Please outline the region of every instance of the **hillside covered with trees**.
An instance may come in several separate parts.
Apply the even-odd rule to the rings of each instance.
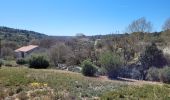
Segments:
[[[1,25],[0,30],[0,37],[2,41],[12,42],[16,42],[19,46],[20,43],[21,45],[29,43],[31,40],[36,39],[41,39],[47,37],[47,35],[40,33],[32,31],[17,29],[6,27],[2,27]]]

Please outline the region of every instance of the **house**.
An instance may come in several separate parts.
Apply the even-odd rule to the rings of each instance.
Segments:
[[[34,52],[38,50],[40,48],[36,45],[27,45],[29,46],[24,46],[15,50],[15,52],[16,58],[24,58]]]

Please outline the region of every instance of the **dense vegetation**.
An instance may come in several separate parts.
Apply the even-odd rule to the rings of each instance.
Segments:
[[[40,35],[38,40],[36,35],[33,40],[29,39],[30,41],[26,44],[35,44],[40,46],[42,48],[35,53],[38,53],[47,55],[43,58],[48,58],[49,63],[45,65],[43,64],[40,66],[44,66],[48,65],[62,69],[76,70],[78,72],[82,72],[78,70],[82,68],[74,68],[74,66],[80,66],[83,61],[89,58],[94,66],[95,65],[97,69],[99,75],[106,75],[110,78],[124,77],[129,78],[148,80],[150,80],[145,77],[149,76],[148,72],[151,67],[162,68],[169,66],[170,60],[170,56],[169,58],[170,53],[165,53],[164,48],[169,48],[170,42],[168,37],[170,33],[169,29],[161,32],[152,33],[147,30],[151,30],[146,28],[147,31],[138,29],[135,28],[131,34],[113,35],[99,36],[91,36],[93,37],[82,35],[78,35],[74,37],[62,37],[60,40],[59,37],[53,37],[43,38],[44,35],[36,34],[35,32],[31,33],[33,31],[24,31],[3,27],[1,30],[8,33],[12,32],[16,32],[16,37],[21,32],[25,32],[25,34],[33,34]],[[14,42],[8,41],[2,41],[1,52],[1,57],[5,60],[15,60],[14,52],[13,50],[20,46],[18,42],[18,44]],[[145,19],[141,18],[139,22],[135,21],[129,26],[132,32],[133,24],[135,23],[139,24],[143,21],[142,25],[149,24]],[[18,64],[24,64],[24,61],[29,62],[24,59],[22,60],[16,60]],[[155,80],[151,79],[154,81],[161,81],[159,80]],[[36,65],[39,61],[36,61]],[[5,64],[8,65],[12,64]],[[3,38],[6,39],[8,38]],[[31,65],[33,64],[28,64]],[[45,68],[47,67],[42,67]]]
[[[151,67],[161,68],[165,66],[167,63],[162,51],[158,49],[155,43],[150,44],[152,45],[147,46],[145,50],[141,55],[140,60],[142,68],[142,69],[141,71],[143,75],[143,79],[145,80],[146,76],[147,72],[146,74],[146,70],[147,70]]]
[[[2,41],[4,41],[11,42],[9,41],[17,43],[18,45],[22,44],[20,45],[25,44],[26,44],[30,42],[32,40],[37,39],[41,39],[47,37],[46,35],[42,34],[37,32],[24,30],[16,29],[5,27],[0,27],[0,37]]]
[[[97,97],[102,95],[101,92],[103,93],[115,89],[115,83],[109,82],[112,80],[102,81],[92,81],[92,79],[99,78],[103,75],[111,79],[120,79],[125,78],[141,80],[164,82],[170,84],[170,28],[168,23],[170,19],[166,21],[162,31],[160,32],[152,32],[152,24],[144,18],[140,18],[133,21],[127,28],[127,33],[123,34],[115,34],[92,36],[85,36],[84,34],[80,33],[73,37],[48,37],[45,35],[30,31],[14,29],[5,27],[0,27],[0,36],[2,40],[0,47],[0,56],[2,61],[1,65],[7,67],[14,67],[20,66],[28,67],[36,69],[20,69],[26,73],[21,73],[14,69],[12,73],[6,69],[2,68],[2,72],[0,74],[0,86],[3,82],[4,87],[13,85],[17,86],[20,84],[27,87],[29,83],[32,83],[32,86],[36,86],[45,87],[44,82],[49,84],[48,92],[51,91],[50,93],[54,92],[53,90],[58,93],[58,90],[68,94],[68,97],[74,99],[78,97],[84,98],[88,97],[97,96]],[[125,98],[129,99],[134,98],[153,99],[153,94],[143,92],[148,86],[144,87],[131,87],[135,89],[124,87],[125,91],[114,91],[102,96],[103,99],[121,98]],[[25,58],[19,59],[16,58],[14,52],[15,49],[24,45],[30,45],[28,44],[37,45],[41,48],[29,55]],[[77,72],[82,72],[83,76],[77,73],[76,75],[70,76],[63,72],[64,76],[58,73],[52,74],[50,70],[50,72],[42,70],[50,67],[54,69],[59,69],[72,71]],[[162,91],[161,87],[155,86],[156,87],[149,86],[148,91],[152,92],[153,87],[156,94],[158,90]],[[167,99],[169,94],[160,94],[160,98],[159,96],[158,99]],[[90,82],[85,76],[95,76],[95,75],[99,77],[90,78]],[[169,86],[167,86],[165,91],[169,91]],[[125,92],[131,91],[130,94]],[[4,76],[9,80],[5,80]],[[70,97],[70,92],[73,97]],[[34,71],[31,73],[28,71]],[[59,83],[62,84],[59,87]],[[120,84],[116,88],[120,87]],[[61,89],[64,87],[64,90]],[[33,56],[36,54],[37,56]]]

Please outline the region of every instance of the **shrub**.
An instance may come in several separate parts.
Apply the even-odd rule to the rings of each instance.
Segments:
[[[49,65],[49,61],[47,59],[46,60],[44,56],[32,56],[29,60],[29,67],[32,68],[40,69],[41,68],[47,68]]]
[[[97,71],[96,66],[95,68],[95,64],[94,66],[90,60],[86,60],[84,61],[83,61],[81,65],[82,67],[82,74],[86,76],[94,76]]]
[[[160,73],[160,69],[159,69],[152,67],[148,70],[148,72],[146,78],[147,80],[154,81],[160,81],[160,76],[159,78]]]
[[[163,54],[162,50],[159,50],[156,45],[157,44],[153,43],[152,44],[147,46],[145,50],[141,55],[140,60],[142,67],[141,74],[143,78],[144,81],[146,78],[147,73],[146,73],[147,71],[150,67],[151,66],[158,68],[162,68],[163,66],[167,65],[167,62]]]
[[[17,64],[22,65],[26,64],[28,62],[24,59],[17,59],[16,62]]]
[[[120,57],[121,56],[119,56],[115,54],[113,56],[113,54],[109,52],[106,52],[102,54],[100,58],[100,61],[101,65],[108,76],[110,78],[117,78],[119,71],[120,70],[122,65],[122,61]]]
[[[145,52],[141,54],[140,60],[141,64],[146,68],[144,69],[149,69],[150,66],[157,67],[157,68],[161,68],[167,64],[166,60],[163,54],[162,50],[159,50],[156,45],[155,43],[150,44],[152,45],[147,46],[145,51],[143,51]]]
[[[160,80],[165,83],[170,83],[170,67],[166,67],[162,69],[160,75]]]

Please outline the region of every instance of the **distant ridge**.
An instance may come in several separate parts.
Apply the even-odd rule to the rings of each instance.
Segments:
[[[34,39],[40,39],[48,37],[47,35],[37,32],[33,31],[18,29],[11,28],[2,26],[0,26],[0,37],[2,41],[10,41],[15,42],[19,44],[25,44],[29,42]]]

